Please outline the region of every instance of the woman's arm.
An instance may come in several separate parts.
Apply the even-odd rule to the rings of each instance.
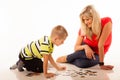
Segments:
[[[108,22],[103,29],[103,30],[100,37],[98,44],[99,52],[99,58],[100,60],[98,61],[103,62],[104,62],[104,46],[105,42],[107,39],[112,30],[112,23],[110,22]]]
[[[75,51],[82,50],[84,49],[83,45],[81,45],[83,41],[83,37],[82,37],[78,35],[74,49]]]
[[[78,35],[78,36],[75,46],[74,50],[76,51],[81,50],[85,49],[83,50],[85,50],[85,55],[86,53],[87,58],[92,59],[92,58],[95,59],[94,53],[93,50],[88,46],[90,45],[83,44],[85,45],[81,45],[83,41],[83,37]]]
[[[100,37],[98,45],[99,51],[99,62],[104,62],[104,46],[105,42],[107,39],[112,30],[112,23],[110,22],[108,22],[103,29],[103,30]],[[100,68],[103,69],[108,70],[112,70],[113,68],[113,66],[109,65],[105,65],[104,64],[100,65]]]

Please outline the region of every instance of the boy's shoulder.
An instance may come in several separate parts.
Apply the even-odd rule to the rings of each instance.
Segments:
[[[41,43],[45,43],[49,44],[51,41],[51,40],[50,36],[47,36],[46,35],[42,36],[39,40]]]

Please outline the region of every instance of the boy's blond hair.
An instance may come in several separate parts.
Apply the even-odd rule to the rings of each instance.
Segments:
[[[68,35],[67,31],[62,25],[58,25],[53,28],[51,33],[51,37],[57,36],[61,39],[63,39],[67,37]]]

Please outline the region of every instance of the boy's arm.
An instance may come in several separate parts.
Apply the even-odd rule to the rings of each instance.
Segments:
[[[60,70],[60,67],[57,65],[52,57],[51,53],[49,56],[49,60],[52,65],[58,70]]]
[[[47,74],[47,70],[48,64],[49,55],[48,54],[44,54],[43,57],[43,71],[44,75]]]
[[[51,55],[47,54],[44,54],[43,57],[43,61],[44,59],[43,64],[43,72],[45,77],[49,78],[54,76],[54,74],[53,73],[49,73],[47,72],[48,64],[49,56]]]

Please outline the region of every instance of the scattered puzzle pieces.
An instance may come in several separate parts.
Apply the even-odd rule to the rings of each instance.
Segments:
[[[97,71],[89,70],[83,69],[79,69],[81,70],[67,70],[63,72],[58,72],[57,71],[56,76],[62,75],[60,76],[68,76],[75,77],[80,76],[80,78],[84,78],[88,76],[97,76]]]

